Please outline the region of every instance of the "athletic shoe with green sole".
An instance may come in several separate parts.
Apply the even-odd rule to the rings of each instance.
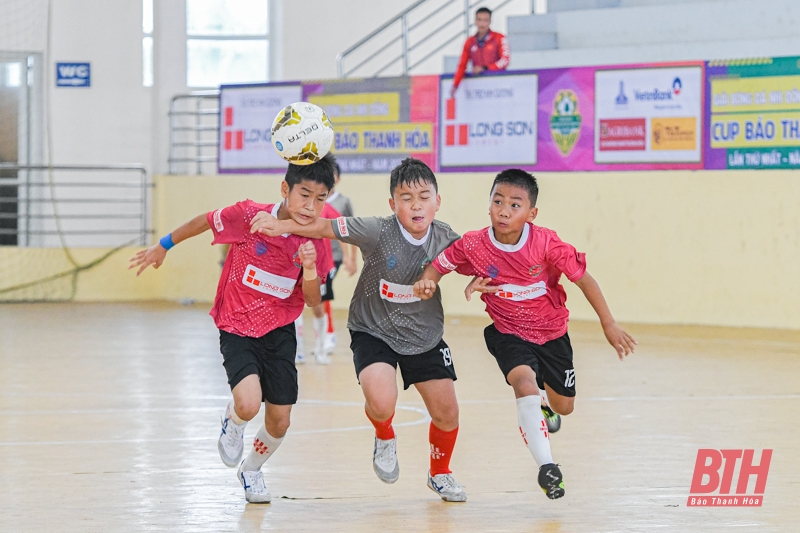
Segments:
[[[555,499],[563,497],[565,493],[563,477],[558,464],[551,463],[540,466],[538,477],[538,483],[549,499]]]

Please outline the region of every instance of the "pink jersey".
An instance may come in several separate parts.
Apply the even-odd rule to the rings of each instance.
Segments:
[[[277,217],[279,204],[261,204],[246,200],[236,204],[208,213],[207,220],[214,234],[213,244],[231,244],[230,250],[223,267],[213,308],[210,313],[219,329],[241,336],[260,337],[277,328],[294,322],[302,312],[304,304],[302,289],[302,264],[298,257],[298,249],[304,242],[313,241],[317,252],[317,273],[323,281],[332,267],[331,257],[322,240],[305,238],[292,235],[273,237],[250,233],[251,220],[260,211],[267,211]]]
[[[477,231],[469,232],[436,257],[432,264],[442,275],[454,270],[464,275],[493,278],[491,285],[500,286],[499,292],[482,294],[481,298],[486,305],[486,310],[501,333],[511,334],[540,345],[566,334],[569,314],[565,306],[566,294],[559,281],[563,272],[571,282],[578,281],[586,271],[585,254],[577,252],[574,247],[560,240],[554,231],[527,223],[518,243],[514,245],[501,244],[495,238],[491,227]]]

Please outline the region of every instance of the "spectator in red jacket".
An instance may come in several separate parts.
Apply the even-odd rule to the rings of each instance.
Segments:
[[[478,31],[475,35],[468,38],[464,45],[459,64],[455,74],[451,91],[451,98],[465,75],[468,61],[472,63],[472,74],[478,75],[487,70],[492,71],[498,71],[508,69],[510,53],[506,37],[502,34],[490,30],[491,16],[492,11],[485,7],[476,10],[475,21]]]

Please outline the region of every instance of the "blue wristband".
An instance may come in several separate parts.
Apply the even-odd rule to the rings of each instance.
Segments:
[[[166,250],[170,250],[171,248],[175,246],[175,243],[173,242],[171,233],[161,238],[159,242],[162,247]]]

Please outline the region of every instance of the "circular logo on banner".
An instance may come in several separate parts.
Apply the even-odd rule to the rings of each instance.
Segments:
[[[578,110],[578,98],[574,91],[567,89],[563,89],[558,91],[553,101],[553,110],[550,120],[551,135],[563,158],[568,156],[573,150],[579,139],[582,118]]]

